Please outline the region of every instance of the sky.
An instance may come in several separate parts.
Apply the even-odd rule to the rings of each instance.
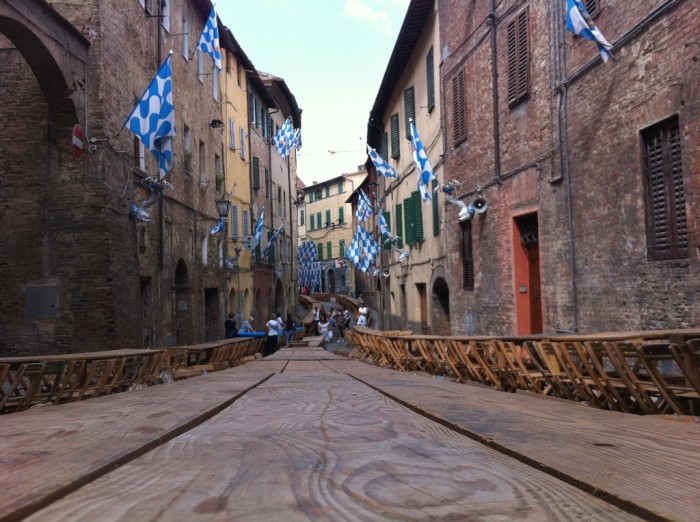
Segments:
[[[219,0],[216,4],[217,15],[231,31],[257,70],[283,78],[302,109],[302,148],[298,153],[298,177],[307,185],[357,171],[357,167],[365,162],[367,121],[407,9],[410,0]]]

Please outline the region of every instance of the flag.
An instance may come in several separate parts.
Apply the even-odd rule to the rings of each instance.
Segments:
[[[279,225],[281,226],[276,230],[272,236],[268,241],[268,244],[262,254],[262,258],[264,258],[269,254],[272,249],[277,238],[283,228],[283,225]]]
[[[210,235],[213,235],[225,230],[226,224],[226,219],[222,217],[217,224],[212,227],[210,231]]]
[[[594,23],[582,2],[579,0],[567,0],[566,29],[578,35],[595,42],[604,62],[607,63],[611,57],[610,50],[612,46],[606,39]]]
[[[297,128],[294,132],[291,145],[293,147],[298,151],[302,148],[301,129]]]
[[[264,205],[261,210],[260,216],[256,224],[256,226],[254,230],[254,236],[258,245],[261,243],[262,235],[263,224],[264,212]]]
[[[361,190],[359,190],[358,203],[357,210],[355,216],[359,224],[363,222],[373,213],[370,201],[366,194]]]
[[[379,229],[381,234],[389,238],[393,237],[387,225],[386,221],[382,212],[380,212],[379,215]]]
[[[354,263],[356,268],[364,272],[368,272],[376,257],[380,250],[380,246],[366,229],[359,224],[352,242],[347,251],[347,257]]]
[[[289,155],[290,149],[293,145],[294,133],[291,117],[288,117],[282,125],[277,131],[273,137],[273,143],[280,156],[285,157]]]
[[[221,59],[221,52],[219,42],[219,34],[217,21],[217,17],[214,6],[206,23],[201,36],[197,45],[197,49],[201,50],[202,52],[211,56],[220,72],[222,68]]]
[[[426,205],[430,204],[432,200],[428,184],[436,178],[415,126],[415,122],[411,119],[410,122],[411,134],[411,138],[413,149],[413,157],[418,177],[418,185],[423,201]]]
[[[367,145],[367,152],[376,168],[378,174],[387,177],[397,178],[398,174],[395,169],[388,164],[368,143]]]
[[[163,63],[141,98],[127,118],[124,125],[139,138],[143,145],[151,151],[158,161],[159,165],[159,177],[161,181],[168,173],[173,163],[172,144],[172,137],[176,135],[172,88],[171,54]]]

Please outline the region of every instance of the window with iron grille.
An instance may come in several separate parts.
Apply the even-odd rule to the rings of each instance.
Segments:
[[[454,144],[456,145],[467,139],[466,112],[465,74],[462,69],[457,75],[452,78],[453,113]]]
[[[391,131],[391,157],[395,159],[400,157],[399,125],[399,117],[397,112],[396,114],[392,115],[390,119]]]
[[[514,20],[508,24],[507,29],[508,71],[508,101],[510,108],[525,100],[528,96],[529,92],[529,56],[528,13],[527,9],[517,15]]]
[[[677,116],[643,131],[646,200],[647,218],[647,239],[649,254],[652,259],[680,259],[689,257],[689,249],[685,203],[681,151],[681,139]]]
[[[474,267],[472,247],[472,233],[471,220],[460,223],[462,235],[462,246],[463,268],[463,289],[473,291],[474,289]]]
[[[426,67],[427,89],[427,101],[428,111],[431,113],[435,106],[435,91],[434,68],[434,64],[433,47],[431,46],[426,57]]]
[[[410,140],[411,138],[410,120],[413,120],[415,123],[415,101],[414,88],[410,87],[404,91],[404,102],[405,116],[406,138]]]
[[[587,11],[591,17],[594,17],[599,14],[600,10],[599,5],[599,0],[584,0],[584,4],[586,8]]]

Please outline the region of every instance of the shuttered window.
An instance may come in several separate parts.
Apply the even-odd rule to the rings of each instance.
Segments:
[[[322,216],[321,212],[317,212],[316,215],[316,228],[323,228]]]
[[[275,256],[275,248],[274,244],[272,245],[270,249],[268,256],[268,262],[271,264],[275,264],[276,261]],[[274,232],[275,231],[268,231],[268,244],[269,246],[269,241],[272,236],[273,236]]]
[[[305,211],[304,209],[300,209],[299,212],[299,224],[300,226],[304,226],[305,224]]]
[[[253,180],[253,189],[258,190],[260,187],[259,163],[259,158],[253,156],[252,160]]]
[[[243,210],[242,214],[243,220],[242,226],[243,225],[242,233],[244,236],[249,234],[250,233],[249,222],[249,213],[247,210]]]
[[[584,0],[584,3],[587,11],[591,17],[595,17],[599,12],[599,0]]]
[[[330,241],[328,241],[326,245],[327,249],[327,259],[331,259],[333,258],[332,253],[332,242]]]
[[[406,138],[410,140],[411,138],[410,120],[415,120],[415,101],[414,88],[410,87],[404,91],[404,102],[405,116]]]
[[[388,160],[388,133],[384,132],[382,135],[380,150],[380,155],[385,161]]]
[[[642,132],[645,150],[644,164],[647,206],[647,237],[649,253],[652,259],[673,259],[688,258],[689,250],[681,154],[681,140],[677,117],[675,117]]]
[[[424,240],[423,219],[422,212],[423,204],[419,190],[412,192],[411,197],[412,204],[411,207],[411,212],[413,231],[413,238],[414,242],[422,241]]]
[[[390,232],[391,228],[391,215],[389,211],[387,211],[382,213],[385,220],[387,228]],[[391,247],[390,243],[386,243],[386,237],[380,234],[380,238],[382,245],[383,245],[385,250],[387,250],[391,249]]]
[[[412,200],[410,197],[403,200],[403,215],[405,235],[405,243],[411,245],[414,241],[413,237],[412,214]]]
[[[404,239],[405,237],[403,229],[403,208],[401,204],[397,204],[395,209],[396,221],[396,227],[395,234],[399,237],[398,244],[399,248],[403,247]]]
[[[264,169],[265,181],[265,195],[267,199],[271,199],[271,181],[269,169],[267,167]]]
[[[511,108],[527,98],[529,91],[529,56],[528,13],[527,9],[517,15],[514,20],[509,23],[507,27],[508,71],[508,102]]]
[[[340,225],[344,224],[344,207],[339,207],[338,212],[338,217],[339,215],[338,222]]]
[[[239,233],[238,210],[238,205],[231,205],[231,237],[235,239],[240,238]]]
[[[323,244],[319,242],[318,249],[318,260],[323,260]]]
[[[311,214],[310,215],[310,230],[314,230],[315,226],[315,217],[313,213]]]
[[[454,144],[456,145],[467,139],[466,112],[465,76],[464,70],[462,70],[456,75],[452,79],[453,113]]]
[[[331,212],[330,210],[326,210],[325,215],[325,220],[326,218],[325,225],[327,227],[329,227],[331,224],[332,223],[331,218]]]
[[[433,228],[433,235],[438,237],[440,230],[439,208],[438,197],[439,191],[435,190],[438,185],[437,180],[432,180],[432,193],[431,191],[432,198],[432,206]]]
[[[395,159],[400,157],[399,125],[399,119],[398,114],[393,114],[390,119],[391,131],[391,157]]]
[[[339,257],[341,258],[345,257],[345,240],[341,240],[343,239],[339,240]]]
[[[471,220],[460,223],[462,235],[462,246],[463,268],[463,289],[473,291],[474,289],[474,267],[472,247],[472,233]]]
[[[428,111],[431,113],[435,106],[435,91],[434,68],[434,64],[433,47],[431,46],[426,57],[426,67],[427,89],[427,103]]]

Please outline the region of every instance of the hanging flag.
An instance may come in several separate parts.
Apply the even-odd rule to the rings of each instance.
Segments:
[[[367,146],[367,152],[376,168],[377,173],[381,175],[386,177],[397,178],[398,174],[395,169],[388,164],[368,143]]]
[[[358,204],[355,216],[359,224],[363,222],[373,213],[371,204],[366,194],[360,189],[358,193]]]
[[[391,233],[382,212],[379,212],[379,229],[381,234],[389,238],[395,237],[391,234]]]
[[[308,255],[309,263],[313,263],[316,261],[317,253],[317,247],[312,238],[308,243],[307,247],[308,251]]]
[[[359,224],[352,242],[346,251],[346,256],[354,263],[355,268],[364,272],[368,272],[376,257],[380,250],[380,246],[366,229]]]
[[[151,151],[158,161],[159,167],[159,179],[163,179],[168,173],[172,165],[173,160],[172,147],[172,137],[176,135],[172,88],[171,53],[163,63],[141,98],[127,118],[124,125],[139,138],[143,145]]]
[[[418,177],[418,187],[420,191],[423,202],[427,205],[431,203],[432,199],[428,185],[432,180],[437,179],[435,175],[415,126],[415,122],[411,119],[410,122],[412,146],[413,146],[413,157]]]
[[[210,235],[213,235],[225,230],[226,224],[226,219],[222,217],[217,224],[212,227],[210,231]]]
[[[302,148],[301,129],[302,128],[297,128],[294,132],[291,145],[293,147],[298,151]]]
[[[254,230],[254,236],[258,245],[261,243],[262,235],[263,223],[264,213],[265,207],[264,209],[264,205],[261,210],[260,216],[256,224],[256,226]]]
[[[283,228],[283,225],[279,225],[281,226],[276,230],[272,236],[268,241],[268,244],[262,254],[262,258],[264,258],[269,254],[272,249],[277,238]]]
[[[213,7],[202,33],[196,48],[202,51],[202,52],[211,56],[215,64],[220,71],[222,70],[221,57],[221,53],[219,41],[219,33],[218,29],[217,16],[215,11],[215,7]]]
[[[607,63],[611,57],[610,51],[612,46],[603,35],[592,20],[583,3],[579,0],[567,0],[566,29],[578,35],[595,42],[604,62]]]
[[[282,125],[277,131],[273,137],[273,143],[277,151],[282,157],[286,157],[289,155],[290,149],[293,145],[294,133],[291,117],[288,117]]]

